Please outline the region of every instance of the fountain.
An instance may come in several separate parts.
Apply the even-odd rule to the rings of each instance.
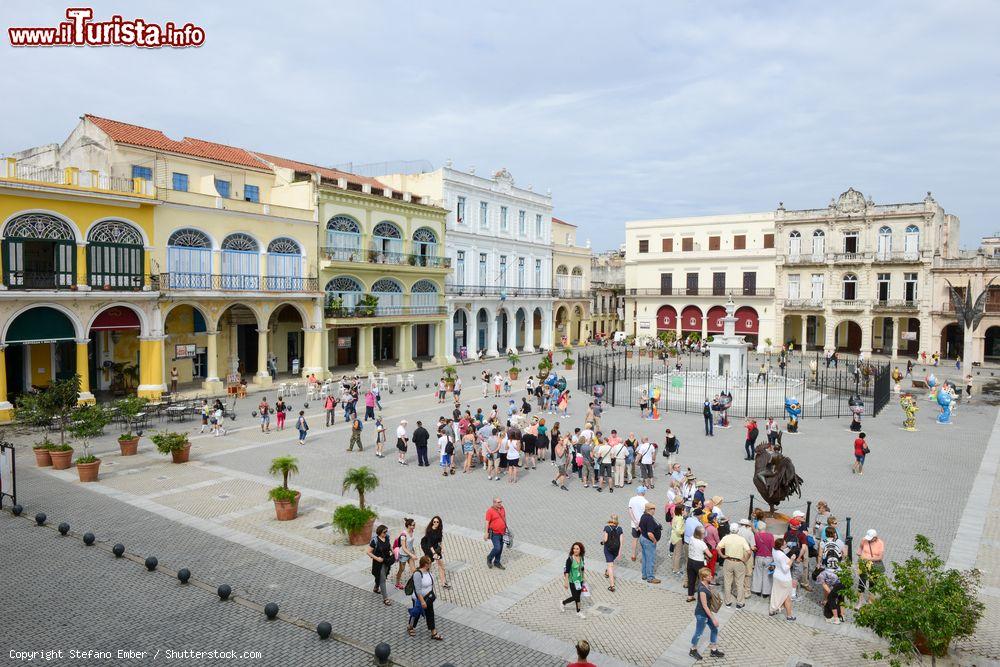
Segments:
[[[709,367],[713,373],[719,376],[738,376],[745,375],[747,371],[747,345],[742,335],[736,335],[735,330],[737,319],[735,315],[736,306],[731,295],[725,307],[726,315],[722,320],[724,334],[715,336],[712,341],[708,344],[710,356]]]

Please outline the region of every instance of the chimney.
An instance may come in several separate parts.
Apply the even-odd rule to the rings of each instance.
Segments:
[[[403,201],[406,202],[411,202],[412,200],[412,196],[410,192],[403,192]]]
[[[347,180],[345,177],[341,177],[337,179],[337,187],[341,189],[347,189]]]
[[[363,183],[362,186],[362,192],[366,194],[371,194],[371,185],[368,183]]]

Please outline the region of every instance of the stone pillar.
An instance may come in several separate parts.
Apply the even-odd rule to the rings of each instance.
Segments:
[[[450,363],[454,363],[455,359],[452,348],[453,344],[453,326],[447,327],[441,322],[434,324],[435,352],[432,361],[433,365],[443,366]],[[450,318],[448,322],[454,322]]]
[[[488,311],[487,326],[487,344],[486,348],[488,357],[495,358],[499,356],[497,349],[498,339],[498,325],[497,321],[498,313]]]
[[[303,359],[300,360],[300,372],[302,377],[307,377],[314,372],[318,377],[325,377],[325,370],[322,363],[322,347],[325,337],[322,330],[304,329],[304,342]]]
[[[413,324],[404,324],[399,326],[400,336],[399,355],[398,366],[400,370],[405,371],[416,369],[416,365],[413,359],[413,347],[412,343],[413,333]]]
[[[87,268],[86,243],[76,245],[76,250],[77,254],[76,263],[76,273],[75,280],[78,291],[89,291],[91,288],[88,283]]]
[[[873,326],[873,319],[871,313],[866,311],[862,315],[863,320],[861,343],[861,352],[865,354],[866,358],[870,358],[872,351],[872,344],[873,334],[872,330]]]
[[[10,422],[13,418],[13,406],[8,402],[5,350],[6,346],[0,344],[0,422]]]
[[[893,327],[892,328],[892,339],[890,345],[891,360],[892,358],[894,360],[898,358],[898,351],[899,341],[903,328],[903,323],[907,318],[892,318]]]
[[[805,352],[807,347],[808,315],[800,315],[801,325],[801,337],[800,341],[799,348],[801,352]]]
[[[166,389],[164,378],[164,336],[159,336],[139,337],[140,345],[140,384],[137,390],[138,396],[153,400],[157,400]]]
[[[267,368],[268,354],[268,329],[257,329],[258,337],[258,349],[257,360],[258,370],[254,380],[255,383],[262,386],[270,386],[273,380],[270,375]]]
[[[554,332],[553,315],[553,311],[550,306],[548,309],[544,309],[542,314],[541,331],[541,347],[546,350],[553,350],[553,336]]]
[[[218,331],[206,331],[206,359],[207,363],[206,378],[203,382],[203,389],[213,394],[222,393],[224,388],[222,380],[219,376],[218,363]]]
[[[525,310],[525,317],[523,323],[524,328],[523,351],[525,353],[532,353],[535,351],[534,344],[534,307]]]
[[[373,359],[373,327],[369,325],[358,327],[358,360],[356,372],[359,374],[367,374],[375,370]]]
[[[829,316],[824,316],[825,326],[825,330],[824,351],[836,351],[835,331],[837,327],[833,320],[833,318]]]
[[[89,340],[85,339],[79,339],[75,341],[76,345],[76,372],[80,378],[80,388],[78,402],[80,404],[91,404],[96,403],[94,396],[91,392],[89,373],[89,359],[88,346]]]

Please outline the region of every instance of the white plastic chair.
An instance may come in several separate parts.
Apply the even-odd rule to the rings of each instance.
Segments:
[[[283,397],[287,396],[287,391],[288,391],[286,383],[281,383],[278,388],[277,395],[279,397]]]
[[[415,374],[411,373],[406,376],[406,385],[414,389],[417,387],[415,380]]]
[[[396,388],[398,389],[402,389],[404,385],[404,380],[402,374],[396,374]]]
[[[295,383],[290,383],[288,388],[289,394],[293,396],[297,396],[299,392],[299,382],[293,382]]]
[[[311,400],[316,399],[316,384],[310,383],[307,390],[307,398]]]
[[[324,383],[320,388],[319,393],[319,397],[324,400],[329,394],[329,383]]]
[[[377,378],[380,389],[385,389],[386,391],[389,387],[389,383],[384,371],[380,371]]]

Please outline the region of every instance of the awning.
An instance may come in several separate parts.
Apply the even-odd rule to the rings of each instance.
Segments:
[[[656,322],[657,330],[666,330],[671,331],[676,329],[677,315],[676,309],[672,306],[668,305],[664,305],[658,308]]]
[[[681,314],[681,328],[682,332],[696,332],[700,333],[702,329],[702,322],[703,316],[701,310],[696,306],[689,306],[684,308]]]
[[[735,329],[737,334],[746,335],[751,334],[755,335],[759,333],[759,320],[758,315],[755,309],[748,306],[737,308],[735,315],[737,320]]]
[[[53,308],[45,306],[40,306],[31,309],[21,314],[13,321],[8,330],[4,342],[6,344],[49,342],[67,340],[74,340],[76,337],[74,328],[70,320],[61,312]]]
[[[121,307],[114,307],[104,310],[99,314],[90,330],[109,330],[138,329],[142,328],[137,314],[129,308]]]
[[[723,320],[726,316],[725,308],[721,306],[713,306],[707,313],[708,324],[707,322],[707,330],[709,334],[720,334],[724,333],[724,325]]]

